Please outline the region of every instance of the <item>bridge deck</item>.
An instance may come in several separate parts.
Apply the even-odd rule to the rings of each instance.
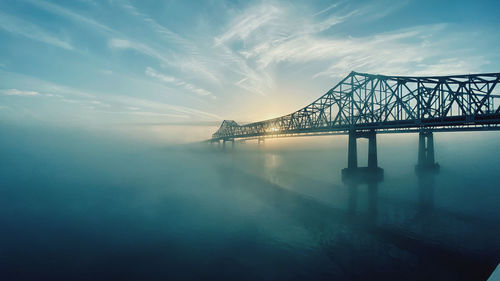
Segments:
[[[213,134],[211,141],[225,140],[241,138],[301,136],[332,134],[345,134],[353,130],[376,130],[381,133],[405,133],[423,130],[442,131],[466,131],[499,130],[500,122],[500,90],[496,86],[500,80],[500,73],[475,74],[467,75],[419,77],[390,76],[351,72],[350,74],[325,94],[309,105],[293,113],[278,118],[242,125],[230,120],[224,120],[217,132]]]

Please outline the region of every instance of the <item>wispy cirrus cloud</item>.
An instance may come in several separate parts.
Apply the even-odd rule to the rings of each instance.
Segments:
[[[156,112],[177,114],[186,115],[190,117],[195,117],[200,118],[204,120],[221,120],[221,117],[219,115],[202,110],[197,109],[190,107],[180,105],[176,105],[159,101],[155,101],[147,99],[127,96],[113,95],[109,97],[114,100],[118,103],[124,106],[124,108],[128,108],[132,107],[139,108],[144,111]],[[137,110],[129,109],[132,111],[136,111]]]
[[[36,91],[30,91],[15,89],[3,89],[5,90],[0,90],[1,93],[5,95],[12,96],[36,96],[40,95],[40,93]]]
[[[368,22],[378,20],[406,5],[408,1],[403,1],[381,12],[376,5],[349,6],[344,2],[335,3],[315,13],[309,14],[298,11],[292,6],[282,5],[278,2],[264,2],[247,8],[228,22],[227,29],[219,35],[214,37],[214,45],[224,50],[234,63],[236,71],[243,75],[235,84],[247,90],[262,93],[271,92],[276,69],[283,71],[296,67],[314,66],[315,72],[308,72],[310,78],[321,79],[331,77],[340,78],[353,70],[378,73],[389,73],[412,74],[421,73],[440,74],[450,72],[449,65],[460,66],[461,71],[475,71],[489,62],[481,56],[467,57],[455,57],[449,46],[454,44],[458,46],[461,37],[451,35],[446,24],[429,24],[358,36],[350,36],[336,30],[336,25],[357,21]]]
[[[190,119],[199,120],[218,120],[222,117],[204,110],[197,109],[192,107],[169,103],[162,100],[140,97],[136,97],[110,92],[98,92],[59,84],[20,74],[2,71],[0,74],[0,83],[4,83],[7,79],[10,83],[21,81],[32,89],[28,91],[15,89],[8,89],[0,90],[0,94],[26,96],[33,95],[51,98],[55,101],[59,101],[65,104],[79,107],[83,109],[97,109],[101,112],[107,112],[111,113],[116,112],[129,112],[131,116],[136,115],[142,115],[136,111],[147,112],[156,112],[158,116],[165,116],[185,118],[187,115]],[[150,114],[141,114],[144,116],[153,116]]]
[[[163,117],[178,118],[187,119],[185,118],[190,118],[190,116],[185,114],[177,114],[169,113],[155,112],[147,111],[133,110],[131,111],[129,110],[125,111],[101,111],[104,113],[114,114],[127,115],[135,115],[153,117]]]
[[[75,49],[67,40],[64,40],[55,35],[48,32],[42,29],[36,25],[29,22],[13,16],[0,12],[0,29],[4,30],[13,34],[21,36],[37,41],[51,45],[57,47],[69,50]]]
[[[154,19],[146,14],[138,10],[136,7],[129,3],[125,2],[126,3],[121,3],[121,7],[132,15],[137,17],[143,21],[155,32],[164,38],[173,43],[182,47],[186,50],[191,54],[194,55],[198,54],[198,50],[197,46],[190,41],[184,38],[178,34],[166,27],[160,24]]]
[[[263,2],[257,5],[248,7],[228,22],[226,30],[214,38],[214,45],[228,64],[232,63],[235,67],[230,68],[241,76],[233,84],[248,91],[266,95],[274,85],[274,65],[283,62],[310,62],[322,56],[317,51],[325,52],[327,50],[318,50],[311,44],[315,43],[310,39],[316,39],[320,41],[322,37],[317,35],[339,24],[360,13],[357,9],[341,14],[328,14],[327,12],[334,9],[336,4],[315,15],[325,14],[323,18],[302,14],[292,7],[276,3]],[[330,53],[334,47],[329,47]]]
[[[159,60],[165,64],[171,64],[170,59],[162,53],[144,44],[123,39],[114,38],[108,41],[108,45],[110,48],[119,49],[131,49],[148,56],[155,58]],[[162,82],[177,86],[183,89],[196,94],[200,96],[207,96],[213,99],[217,98],[211,92],[204,89],[196,86],[191,83],[186,82],[180,79],[170,76],[163,75],[152,68],[148,67],[145,72],[145,74],[158,80]]]
[[[245,40],[253,33],[263,26],[268,26],[270,22],[278,19],[283,16],[284,11],[280,8],[274,5],[260,5],[249,9],[240,15],[236,17],[231,21],[229,29],[214,39],[215,43],[215,46],[222,44],[233,39]]]
[[[108,42],[108,46],[113,49],[131,49],[148,56],[155,58],[164,63],[168,63],[168,58],[162,53],[156,50],[145,44],[125,39],[117,38],[111,38]]]
[[[318,16],[327,12],[328,12],[333,9],[337,7],[342,3],[338,2],[336,3],[334,3],[319,11],[313,14],[313,16]]]
[[[214,65],[212,59],[208,56],[203,54],[203,48],[192,41],[186,38],[166,27],[150,16],[142,12],[129,2],[117,4],[131,15],[145,23],[148,29],[153,31],[157,35],[168,42],[168,53],[164,48],[159,49],[146,46],[149,50],[148,55],[161,53],[162,56],[152,55],[160,60],[163,65],[173,67],[187,74],[193,73],[203,79],[216,84],[220,84],[220,78],[215,71],[210,70],[210,65]]]
[[[195,59],[188,55],[183,55],[177,54],[173,56],[173,52],[160,51],[145,44],[125,39],[113,38],[108,41],[108,46],[113,49],[123,49],[121,50],[129,49],[134,50],[144,55],[157,59],[161,65],[164,65],[172,67],[178,71],[186,73],[196,73],[203,77],[207,78],[206,80],[217,83],[219,83],[219,80],[213,72],[207,70],[201,61]]]
[[[151,77],[156,79],[161,82],[166,83],[170,85],[174,85],[180,87],[193,93],[200,96],[205,96],[213,99],[217,98],[211,92],[201,88],[197,87],[194,85],[175,77],[162,74],[150,67],[146,67],[145,74]]]
[[[32,4],[48,12],[68,20],[77,25],[103,35],[107,38],[109,48],[114,49],[132,49],[157,60],[162,65],[166,65],[177,69],[185,74],[197,74],[199,78],[216,84],[220,84],[220,80],[216,73],[210,70],[206,61],[210,61],[209,56],[205,56],[199,55],[199,49],[197,45],[186,39],[162,25],[127,2],[109,2],[113,5],[118,5],[137,18],[147,24],[149,28],[176,45],[181,46],[173,52],[172,47],[160,47],[155,44],[148,42],[131,39],[133,36],[127,34],[91,17],[83,15],[60,5],[41,0],[27,0]],[[181,54],[178,50],[182,50]]]
[[[490,62],[479,54],[472,56],[463,56],[458,52],[451,51],[446,47],[452,42],[458,45],[460,40],[452,34],[448,34],[447,24],[434,24],[432,25],[418,26],[375,35],[356,38],[346,38],[342,39],[334,38],[321,42],[314,42],[310,45],[301,44],[298,48],[290,48],[297,50],[304,47],[303,51],[308,52],[315,48],[316,59],[326,59],[331,62],[329,67],[317,73],[312,77],[340,77],[353,70],[371,73],[409,75],[437,75],[452,74],[457,72],[474,72]],[[300,54],[293,59],[301,59]]]
[[[61,17],[63,17],[75,23],[87,28],[91,28],[92,30],[97,31],[102,33],[115,34],[120,33],[96,20],[89,17],[84,16],[69,9],[53,3],[41,0],[27,0],[32,4],[40,8],[45,10],[50,13],[55,14]]]

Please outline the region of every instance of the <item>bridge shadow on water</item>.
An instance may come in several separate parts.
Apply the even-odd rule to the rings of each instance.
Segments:
[[[493,254],[473,252],[455,245],[467,242],[462,240],[471,237],[460,233],[460,226],[451,230],[453,237],[444,237],[445,242],[434,237],[444,238],[442,234],[435,230],[435,226],[444,220],[463,221],[469,218],[443,211],[434,209],[434,195],[436,172],[428,171],[416,171],[418,186],[418,203],[414,210],[408,211],[412,206],[397,206],[402,203],[379,198],[379,188],[384,179],[360,174],[354,175],[342,185],[331,184],[330,188],[342,190],[348,194],[345,207],[335,206],[324,200],[300,193],[265,177],[265,165],[261,165],[261,173],[251,173],[232,164],[217,167],[223,186],[251,193],[260,200],[294,221],[314,237],[314,242],[319,250],[327,256],[331,270],[325,279],[352,280],[486,280],[498,262],[498,257]],[[300,175],[312,190],[322,183]],[[386,209],[384,214],[380,214],[380,209]],[[391,205],[388,208],[382,204]]]

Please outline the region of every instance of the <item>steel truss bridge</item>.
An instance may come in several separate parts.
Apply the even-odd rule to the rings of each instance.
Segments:
[[[232,141],[233,148],[235,139],[244,139],[257,138],[260,142],[269,137],[282,137],[333,134],[348,134],[348,167],[342,171],[343,178],[356,178],[369,174],[369,180],[382,180],[383,171],[377,164],[376,133],[400,133],[419,132],[418,163],[416,167],[417,171],[439,170],[439,166],[435,161],[433,131],[465,131],[500,130],[500,89],[496,87],[500,80],[500,73],[471,74],[467,75],[416,77],[404,76],[391,76],[352,72],[334,87],[312,103],[297,111],[278,118],[242,125],[232,120],[225,120],[209,141],[219,143],[222,139],[224,149],[226,141]],[[368,138],[368,167],[358,168],[357,155],[357,138]]]
[[[500,79],[500,73],[473,74],[465,75],[419,77],[399,76],[389,76],[352,72],[334,87],[312,103],[297,111],[284,116],[268,120],[241,125],[232,120],[224,120],[221,126],[212,136],[212,141],[301,135],[336,134],[348,134],[351,130],[360,131],[375,130],[380,133],[418,132],[424,129],[436,131],[498,130],[500,122],[500,89],[496,87]]]

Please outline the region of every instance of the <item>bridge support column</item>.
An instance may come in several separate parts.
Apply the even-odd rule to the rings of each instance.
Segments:
[[[378,167],[377,158],[377,153],[376,138],[376,134],[374,130],[373,130],[369,133],[368,138],[369,142],[368,147],[368,168],[371,169],[375,169]]]
[[[357,160],[357,138],[356,133],[355,131],[351,131],[350,133],[349,131],[348,142],[348,168],[350,169],[354,169],[358,167]]]
[[[420,170],[430,170],[439,171],[439,164],[435,162],[434,148],[433,133],[430,131],[421,131],[419,134],[418,157],[418,163],[415,167],[417,171]]]
[[[376,131],[372,130],[363,132],[357,132],[354,130],[350,130],[348,137],[348,167],[342,170],[342,181],[349,181],[353,180],[362,182],[373,181],[377,182],[383,180],[383,170],[378,165],[377,152],[376,135]],[[368,138],[368,167],[358,167],[357,154],[357,138]]]
[[[235,140],[233,139],[223,139],[222,142],[222,150],[225,151],[226,151],[226,142],[231,142],[231,151],[234,150],[235,144]]]
[[[420,131],[419,135],[418,154],[418,165],[423,165],[426,161],[426,138],[424,133]]]
[[[433,165],[437,164],[435,162],[434,147],[433,134],[432,132],[428,135],[427,140],[427,164],[429,165]]]
[[[221,148],[220,147],[220,143],[219,140],[215,140],[217,141],[211,141],[211,144],[212,148],[217,149]]]
[[[265,139],[260,137],[258,139],[258,144],[259,148],[260,146],[265,144]]]

